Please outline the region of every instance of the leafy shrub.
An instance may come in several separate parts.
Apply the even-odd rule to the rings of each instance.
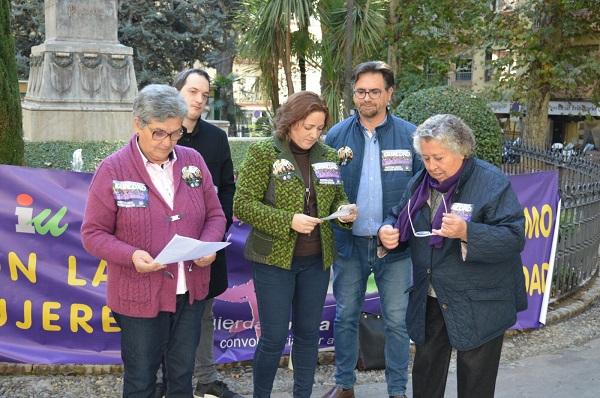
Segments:
[[[101,161],[106,157],[120,148],[125,145],[125,142],[110,142],[106,141],[88,142],[77,142],[54,141],[50,142],[25,142],[25,165],[30,167],[63,169],[70,170],[71,166],[73,152],[78,148],[82,148],[83,166],[83,171],[93,172]]]
[[[237,175],[238,168],[240,167],[243,161],[246,156],[247,151],[249,147],[252,143],[264,138],[229,138],[229,142],[235,173]]]
[[[453,114],[463,119],[465,123],[471,127],[476,139],[476,153],[478,157],[497,165],[501,163],[502,137],[502,130],[496,117],[483,100],[475,96],[472,92],[447,86],[442,86],[421,90],[406,96],[396,109],[396,115],[417,125],[436,114]]]
[[[78,148],[82,148],[82,155],[84,163],[83,171],[94,172],[99,163],[109,155],[124,146],[127,142],[110,142],[106,141],[88,142],[75,142],[53,141],[51,142],[29,142],[25,143],[25,165],[30,167],[63,169],[70,170],[71,166],[73,152]],[[241,165],[249,146],[256,139],[238,139],[234,138],[229,140],[235,171]]]

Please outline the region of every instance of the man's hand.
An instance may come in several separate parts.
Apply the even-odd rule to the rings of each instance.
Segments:
[[[358,215],[358,207],[354,204],[346,204],[346,205],[339,206],[338,211],[342,210],[350,212],[349,213],[349,214],[345,216],[338,217],[338,220],[343,223],[347,223],[354,222],[356,219]]]
[[[395,249],[399,245],[400,233],[399,229],[394,228],[390,225],[385,225],[380,228],[378,232],[378,236],[382,244],[386,249],[391,250]]]

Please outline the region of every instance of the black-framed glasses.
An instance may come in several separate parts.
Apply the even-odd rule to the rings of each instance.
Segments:
[[[354,90],[354,94],[357,98],[362,99],[366,98],[367,93],[371,99],[378,99],[381,95],[383,90],[379,89],[372,89],[368,90],[364,89],[356,89]]]
[[[180,139],[183,135],[184,133],[184,129],[182,128],[177,129],[177,130],[170,132],[160,129],[155,129],[151,130],[152,132],[152,136],[153,140],[157,140],[158,141],[162,140],[168,136],[169,137],[171,141],[176,141]]]
[[[432,231],[416,231],[414,227],[413,222],[411,218],[410,205],[410,200],[409,198],[408,205],[408,217],[414,237],[428,237],[434,235]],[[445,210],[446,214],[448,211],[447,206],[444,197],[444,195],[440,195],[442,196],[442,200]]]

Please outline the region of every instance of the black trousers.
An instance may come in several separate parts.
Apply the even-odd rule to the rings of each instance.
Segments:
[[[428,297],[426,311],[426,335],[425,344],[416,346],[416,350],[412,372],[413,398],[443,398],[445,389],[452,349],[449,340],[443,316],[437,298]],[[458,398],[490,398],[494,396],[495,386],[503,340],[503,334],[474,349],[466,351],[457,351],[457,382]]]

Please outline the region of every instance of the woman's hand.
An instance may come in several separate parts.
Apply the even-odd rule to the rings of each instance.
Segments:
[[[132,255],[132,261],[135,267],[137,272],[142,273],[152,272],[166,268],[166,265],[155,263],[153,257],[147,252],[143,250],[137,249]]]
[[[432,232],[437,235],[449,238],[456,238],[466,242],[467,238],[467,224],[465,220],[460,216],[455,214],[449,213],[444,213],[443,215],[441,227],[440,229],[432,229]]]
[[[298,213],[293,216],[291,228],[298,233],[307,234],[311,233],[314,229],[316,225],[320,224],[323,221],[318,218],[313,217],[303,214]]]
[[[378,234],[379,239],[384,247],[389,250],[393,250],[399,245],[400,233],[399,229],[394,228],[392,225],[384,225],[379,229]]]
[[[216,257],[216,253],[213,253],[213,254],[206,256],[200,258],[193,261],[197,266],[201,267],[205,267],[210,265],[215,261]]]
[[[356,219],[358,215],[358,207],[354,204],[347,204],[345,205],[339,206],[338,211],[346,211],[350,213],[346,216],[342,216],[338,217],[338,220],[343,223],[347,223],[354,222]]]

